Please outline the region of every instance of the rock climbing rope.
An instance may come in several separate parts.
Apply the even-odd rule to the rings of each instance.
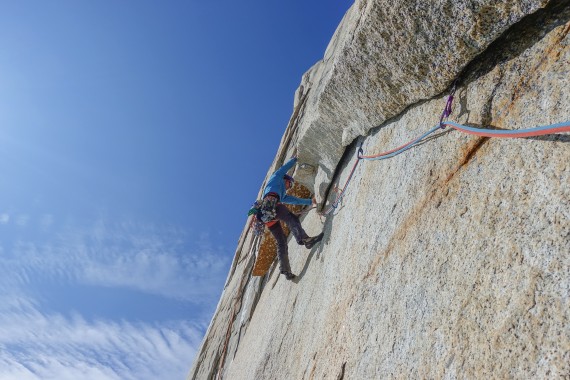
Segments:
[[[570,132],[570,121],[563,122],[544,126],[538,126],[534,128],[515,130],[492,130],[467,126],[451,121],[444,121],[452,114],[452,105],[456,87],[457,81],[455,81],[452,87],[445,106],[440,118],[440,123],[423,134],[396,148],[384,152],[371,155],[365,155],[362,149],[362,144],[360,145],[355,163],[342,190],[338,193],[336,198],[326,210],[319,213],[322,216],[326,216],[335,210],[340,203],[346,191],[360,160],[366,160],[370,161],[388,159],[404,152],[426,139],[431,134],[439,130],[449,126],[460,132],[484,137],[505,138],[517,138],[530,137],[567,132]]]
[[[570,132],[570,121],[527,129],[515,130],[493,130],[471,127],[459,124],[455,122],[448,121],[443,123],[443,126],[450,126],[455,129],[462,132],[479,136],[488,137],[511,138],[533,137],[538,136],[566,132]]]

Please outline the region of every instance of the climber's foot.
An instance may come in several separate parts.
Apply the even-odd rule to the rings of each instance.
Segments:
[[[285,275],[286,279],[288,280],[292,280],[296,278],[296,276],[292,273],[288,271],[281,271],[281,274]]]
[[[310,249],[316,244],[321,241],[324,235],[324,233],[323,232],[318,235],[313,237],[310,237],[303,240],[303,242],[306,248]]]

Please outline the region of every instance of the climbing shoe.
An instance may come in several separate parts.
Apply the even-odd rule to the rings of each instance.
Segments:
[[[285,276],[287,280],[291,280],[295,279],[296,276],[292,273],[288,271],[282,271],[281,274],[285,275]]]
[[[320,233],[319,235],[312,237],[306,238],[308,239],[303,240],[303,242],[306,248],[310,249],[316,244],[321,241],[324,235],[324,233]]]

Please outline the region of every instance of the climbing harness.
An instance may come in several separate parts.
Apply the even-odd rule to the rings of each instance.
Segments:
[[[430,135],[439,130],[449,126],[461,132],[484,137],[513,138],[532,137],[566,132],[570,132],[570,121],[549,125],[526,129],[516,130],[493,130],[471,127],[450,121],[444,121],[452,114],[452,105],[457,86],[457,79],[453,84],[449,94],[438,124],[423,134],[396,148],[381,153],[370,155],[364,155],[361,142],[357,154],[357,158],[353,167],[344,186],[330,206],[324,211],[318,214],[325,217],[336,209],[340,203],[352,178],[358,164],[362,160],[366,160],[370,161],[388,159],[404,152],[423,141]]]
[[[270,227],[276,223],[277,212],[276,207],[279,201],[278,195],[274,193],[270,193],[265,196],[263,200],[256,200],[248,212],[248,216],[254,215],[251,222],[251,226],[253,230],[254,235],[258,236],[264,234],[265,226]]]
[[[254,215],[256,220],[257,219],[264,223],[268,223],[276,219],[276,207],[279,201],[279,197],[274,193],[270,193],[265,196],[263,200],[256,200],[248,212],[248,216]]]

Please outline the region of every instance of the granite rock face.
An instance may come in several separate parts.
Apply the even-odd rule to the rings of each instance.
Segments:
[[[405,153],[385,161],[360,162],[340,206],[326,218],[312,211],[302,219],[310,236],[324,230],[325,239],[310,251],[292,241],[289,247],[292,270],[299,276],[295,282],[287,281],[274,269],[262,278],[250,276],[259,243],[245,225],[220,302],[188,379],[371,379],[394,378],[565,378],[570,376],[570,134],[518,139],[481,138],[446,129]],[[399,146],[438,124],[448,84],[459,79],[451,120],[479,127],[519,129],[570,120],[570,2],[508,1],[436,1],[426,10],[419,1],[402,1],[403,5],[382,6],[380,1],[356,2],[342,21],[323,60],[306,73],[297,92],[294,111],[268,176],[288,157],[297,153],[306,165],[297,167],[296,176],[313,187],[324,203],[330,204],[335,196],[332,186],[345,184],[355,161],[359,143],[369,155]]]
[[[543,0],[510,0],[498,2],[493,0],[465,1],[442,0],[428,1],[421,0],[377,1],[357,1],[346,14],[330,44],[323,60],[314,66],[304,77],[300,90],[304,93],[310,90],[303,117],[299,121],[299,159],[318,168],[312,177],[304,178],[307,184],[316,186],[317,200],[321,198],[332,178],[335,169],[345,149],[354,139],[402,112],[406,107],[439,94],[455,80],[470,61],[484,50],[507,29],[522,18],[550,2]]]

